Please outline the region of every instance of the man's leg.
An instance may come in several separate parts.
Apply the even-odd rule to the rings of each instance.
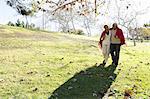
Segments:
[[[115,46],[116,45],[112,44],[110,46],[110,51],[112,59],[112,63],[115,63],[115,55],[114,54],[115,50]]]
[[[120,46],[120,44],[116,44],[115,55],[115,59],[116,57],[115,62],[116,67],[117,66],[119,61],[120,49],[121,44]]]

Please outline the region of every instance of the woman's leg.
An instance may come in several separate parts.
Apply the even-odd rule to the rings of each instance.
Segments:
[[[110,51],[110,45],[108,44],[106,45],[106,49],[105,62],[109,61],[108,60]]]
[[[103,63],[106,63],[107,51],[107,46],[108,45],[104,44],[102,46],[102,51],[104,59]]]

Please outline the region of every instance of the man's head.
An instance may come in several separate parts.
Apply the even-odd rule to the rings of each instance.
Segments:
[[[104,25],[104,28],[107,33],[109,30],[109,29],[108,25]]]
[[[117,23],[114,23],[112,27],[115,31],[118,27]]]

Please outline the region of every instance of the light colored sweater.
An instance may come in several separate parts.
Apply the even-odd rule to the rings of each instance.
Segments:
[[[110,30],[108,36],[106,33],[105,35],[105,39],[103,40],[103,44],[104,44],[107,45],[105,44],[109,45],[110,43],[110,39],[111,35]]]
[[[111,44],[120,44],[121,43],[120,39],[116,36],[116,30],[111,30]]]

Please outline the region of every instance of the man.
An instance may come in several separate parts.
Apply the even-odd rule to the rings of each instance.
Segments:
[[[102,52],[104,59],[103,63],[99,65],[103,65],[104,66],[108,60],[110,51],[110,37],[111,35],[109,31],[109,27],[106,25],[104,25],[104,29],[105,29],[102,33],[100,37],[100,39],[99,43],[101,47],[102,51]]]
[[[119,59],[120,49],[121,45],[125,44],[125,40],[122,30],[119,28],[118,27],[116,23],[114,23],[112,28],[111,31],[111,38],[110,51],[112,59],[112,65],[113,65],[117,66],[118,64]]]

